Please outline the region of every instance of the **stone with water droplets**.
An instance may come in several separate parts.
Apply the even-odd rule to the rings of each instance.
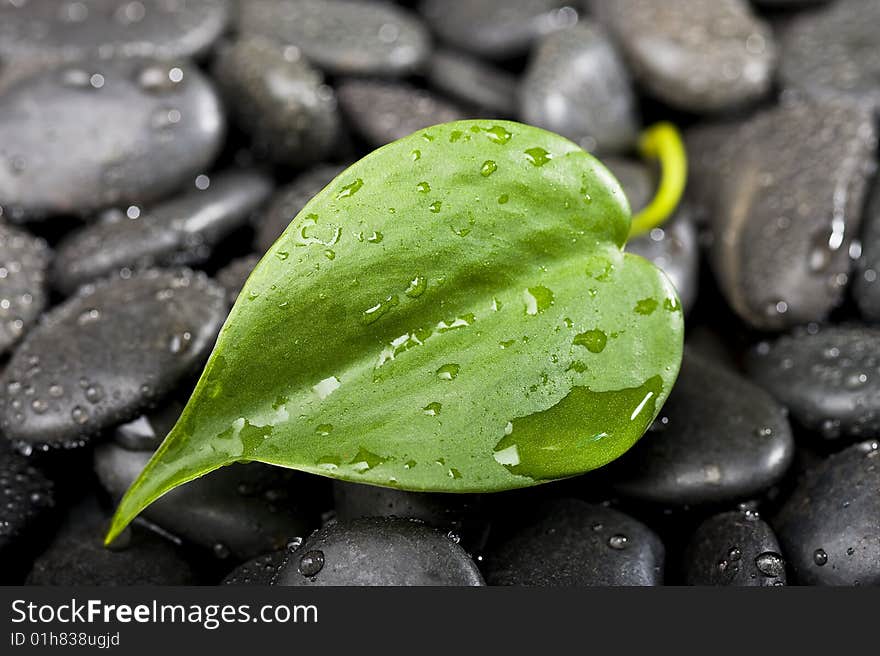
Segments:
[[[256,463],[231,465],[169,492],[143,512],[144,518],[176,537],[211,550],[217,558],[242,561],[284,546],[290,537],[305,535],[314,528],[315,515],[294,498],[296,476],[291,471]],[[152,455],[152,451],[134,451],[110,443],[99,446],[95,451],[94,466],[98,478],[111,497],[118,501],[140,473]]]
[[[856,444],[826,459],[806,472],[788,498],[773,522],[798,583],[817,585],[880,585],[880,465],[880,448],[876,440]]]
[[[420,10],[443,41],[461,49],[483,57],[499,59],[520,55],[526,52],[534,41],[543,35],[576,24],[579,14],[563,0],[422,0]]]
[[[113,205],[138,205],[155,201],[192,179],[212,162],[221,144],[224,128],[223,112],[213,88],[194,65],[137,59],[87,60],[44,70],[16,82],[0,94],[0,141],[3,145],[3,155],[0,159],[0,205],[9,219],[16,220],[54,215],[85,214]]]
[[[248,255],[234,260],[218,272],[215,277],[216,282],[222,286],[226,292],[228,302],[231,306],[238,297],[247,279],[260,260],[260,257],[256,255]]]
[[[299,167],[321,160],[329,154],[340,138],[340,122],[335,95],[331,87],[324,83],[323,76],[304,59],[297,49],[285,48],[265,38],[254,37],[240,40],[219,50],[213,69],[214,77],[238,126],[251,137],[254,151],[259,156],[283,164]]]
[[[877,83],[880,72],[880,33],[877,28],[880,23],[880,5],[874,0],[838,0],[827,7],[796,16],[782,26],[779,37],[781,54],[780,75],[783,85],[817,97],[850,98],[876,108],[880,107],[880,88]]]
[[[5,391],[0,416],[0,426],[4,436],[24,450],[39,446],[76,448],[101,431],[135,417],[173,387],[182,377],[193,373],[207,355],[227,314],[223,290],[203,275],[182,269],[146,271],[127,278],[113,278],[82,287],[78,293],[46,314],[15,351],[0,381]]]
[[[751,378],[776,397],[778,401],[786,406],[797,423],[826,439],[845,437],[866,439],[880,435],[880,329],[856,325],[833,326],[801,328],[772,342],[763,342],[752,350],[747,360],[747,368]]]
[[[240,565],[226,576],[222,583],[226,585],[272,585],[279,568],[283,564],[286,557],[285,551],[277,551],[256,557]]]
[[[684,567],[685,579],[688,585],[753,587],[780,586],[786,584],[786,568],[778,541],[771,527],[757,516],[738,511],[716,514],[699,526],[690,540],[685,554]]]
[[[590,152],[616,152],[629,149],[635,144],[639,127],[639,122],[631,80],[624,64],[604,30],[598,24],[581,22],[574,26],[546,36],[538,44],[519,87],[519,110],[523,122],[553,131],[571,139]]]
[[[4,564],[0,569],[0,584],[18,584],[21,564],[33,558],[32,541],[54,504],[54,484],[23,456],[11,450],[7,444],[0,444],[0,560]]]
[[[323,164],[314,167],[298,176],[293,182],[277,191],[266,210],[257,221],[256,230],[255,246],[259,252],[266,252],[288,226],[293,219],[311,199],[333,180],[344,169],[339,165]]]
[[[91,585],[100,586],[162,585],[191,585],[197,582],[195,573],[173,544],[137,524],[128,527],[110,550],[103,545],[103,537],[109,522],[109,516],[102,511],[95,500],[87,499],[69,511],[64,522],[54,539],[43,553],[37,557],[27,580],[28,585],[51,586]]]
[[[333,74],[350,74],[401,75],[411,73],[422,66],[430,52],[430,37],[422,21],[410,11],[387,2],[362,3],[351,0],[248,0],[240,4],[240,30],[245,35],[257,35],[270,38],[283,45],[297,48],[315,65]]]
[[[355,129],[375,148],[404,137],[418,130],[441,123],[456,121],[466,117],[464,110],[453,103],[430,92],[402,82],[391,82],[376,80],[362,80],[353,78],[344,80],[338,85],[338,96],[341,108]]]
[[[68,235],[58,246],[52,272],[53,286],[69,294],[85,283],[122,271],[129,272],[155,266],[197,265],[207,260],[216,244],[236,230],[247,225],[251,216],[269,196],[272,189],[271,180],[256,171],[227,171],[212,178],[210,184],[204,191],[193,187],[189,192],[143,211],[133,207],[134,212],[111,221],[105,221],[89,225]]]
[[[690,183],[709,201],[708,214],[714,236],[709,259],[727,301],[741,318],[759,330],[780,330],[807,322],[821,321],[842,299],[852,264],[849,248],[860,226],[867,179],[875,166],[876,137],[871,113],[848,103],[792,102],[761,113],[734,128],[726,129],[715,150],[714,165],[693,168]]]
[[[370,517],[395,517],[420,520],[431,526],[448,532],[469,547],[482,544],[488,527],[483,496],[472,494],[445,494],[416,492],[338,481],[333,481],[336,517],[341,521]]]
[[[517,79],[506,71],[465,53],[449,49],[439,49],[433,53],[428,63],[426,74],[428,81],[439,90],[452,96],[464,103],[497,116],[507,116],[515,112],[517,87]]]
[[[418,521],[396,518],[367,518],[344,522],[333,522],[312,534],[294,551],[288,552],[273,581],[273,585],[294,586],[483,586],[483,579],[477,567],[461,546],[444,534]]]
[[[546,503],[493,528],[493,542],[486,555],[486,581],[490,585],[545,586],[650,586],[662,584],[664,567],[664,547],[658,536],[639,521],[617,510],[574,499],[562,499]]]
[[[44,240],[4,224],[0,224],[0,355],[10,349],[35,322],[47,303],[46,276],[51,257],[51,252]]]
[[[52,57],[63,59],[73,59],[95,56],[107,58],[140,56],[166,59],[203,54],[225,30],[229,16],[228,0],[187,0],[183,2],[164,0],[81,0],[74,2],[51,0],[13,0],[0,4],[0,58],[13,60]]]
[[[678,293],[683,308],[687,313],[696,301],[699,282],[699,267],[700,255],[697,231],[692,218],[693,212],[687,204],[683,204],[665,224],[627,242],[626,251],[643,257],[651,261],[667,275]]]
[[[686,349],[681,371],[672,393],[649,431],[630,451],[606,469],[609,483],[621,494],[651,503],[675,505],[691,505],[733,501],[752,497],[770,488],[784,475],[792,461],[794,450],[793,437],[783,408],[767,393],[747,380]]]
[[[663,0],[617,0],[610,2],[592,0],[591,6],[617,39],[635,74],[645,88],[669,105],[693,112],[716,112],[756,101],[770,90],[776,66],[776,47],[770,28],[753,15],[746,0]]]
[[[875,177],[868,198],[864,213],[863,226],[860,242],[850,245],[850,255],[856,258],[856,265],[851,286],[853,297],[863,318],[871,322],[880,322],[880,178]]]

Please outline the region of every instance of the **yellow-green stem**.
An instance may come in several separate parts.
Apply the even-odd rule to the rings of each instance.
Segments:
[[[639,151],[644,159],[656,159],[660,166],[660,180],[655,196],[648,205],[633,217],[630,232],[630,237],[641,235],[661,225],[675,212],[683,195],[687,178],[687,159],[685,147],[677,128],[671,123],[661,122],[643,131],[639,141]]]

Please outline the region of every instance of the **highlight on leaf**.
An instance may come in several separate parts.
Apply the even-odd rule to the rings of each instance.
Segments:
[[[254,270],[229,315],[208,362],[180,419],[121,501],[106,540],[111,542],[140,511],[168,490],[234,462],[257,461],[355,482],[419,491],[490,492],[529,486],[584,473],[618,458],[640,438],[660,410],[677,376],[682,354],[683,321],[680,303],[670,282],[650,262],[622,250],[630,230],[630,208],[618,183],[603,165],[572,142],[548,131],[507,121],[473,120],[433,126],[379,149],[348,168],[307,204]]]

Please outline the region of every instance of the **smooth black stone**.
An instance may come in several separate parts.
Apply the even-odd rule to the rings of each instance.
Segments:
[[[458,537],[469,548],[482,546],[488,526],[483,496],[474,494],[452,494],[413,492],[389,488],[338,481],[333,481],[336,518],[341,522],[368,517],[394,517],[419,520],[432,527],[449,532],[450,536]]]
[[[880,446],[874,440],[854,445],[828,458],[805,474],[773,522],[798,583],[816,585],[880,585],[880,466]]]
[[[798,423],[826,439],[845,437],[866,439],[876,436],[880,430],[880,329],[857,325],[841,325],[800,329],[773,342],[762,342],[747,357],[748,375],[789,409],[792,417]]]
[[[699,282],[699,270],[700,254],[697,230],[691,217],[693,213],[688,204],[683,204],[667,222],[660,227],[652,229],[648,234],[638,236],[627,242],[625,251],[639,255],[652,262],[666,274],[676,289],[685,312],[689,311],[696,302]]]
[[[36,447],[79,447],[98,432],[134,418],[170,390],[180,380],[200,365],[212,346],[228,311],[223,290],[203,274],[182,270],[151,270],[125,278],[108,279],[82,288],[78,293],[46,314],[15,351],[0,381],[6,392],[0,412],[0,427],[5,437],[27,452]]]
[[[154,451],[161,443],[177,421],[184,407],[183,403],[173,398],[159,407],[131,421],[116,427],[112,433],[116,444],[128,450],[135,451]]]
[[[278,190],[256,225],[255,249],[264,254],[280,236],[303,207],[341,172],[344,167],[330,164],[321,164],[300,175],[290,184]]]
[[[700,190],[697,195],[711,199],[708,210],[713,236],[709,259],[728,303],[740,317],[754,328],[776,331],[806,323],[821,321],[841,302],[853,263],[848,250],[860,227],[867,180],[875,165],[876,138],[872,113],[851,103],[792,102],[756,115],[734,128],[722,128],[699,149],[715,142],[714,165],[692,167],[691,184]]]
[[[639,125],[635,97],[629,73],[607,34],[599,25],[582,21],[575,26],[555,32],[543,38],[536,47],[519,88],[520,118],[527,124],[539,126],[567,137],[591,152],[618,152],[631,149],[637,140]]]
[[[647,90],[673,107],[699,113],[723,111],[756,101],[770,90],[776,67],[776,46],[770,28],[753,15],[746,0],[665,0],[661,3],[654,0],[590,0],[591,8],[615,36],[635,75]]]
[[[442,533],[414,520],[389,518],[370,518],[344,522],[334,522],[313,533],[297,550],[288,554],[273,580],[273,585],[300,586],[483,586],[482,577],[475,564],[461,547]]]
[[[270,195],[273,185],[267,177],[254,171],[233,170],[211,177],[209,186],[204,191],[197,188],[143,212],[136,208],[135,219],[124,216],[116,220],[94,223],[72,233],[58,245],[52,271],[52,279],[54,287],[69,294],[85,283],[122,271],[130,272],[155,266],[189,266],[203,263],[208,259],[214,246],[237,229],[247,225],[251,217]]]
[[[791,463],[794,452],[793,437],[783,408],[764,390],[728,370],[686,350],[681,371],[673,391],[651,428],[631,450],[605,470],[609,482],[620,494],[650,503],[674,505],[692,505],[734,501],[753,497],[767,490],[783,476]]]
[[[241,561],[286,546],[291,538],[304,536],[315,527],[315,518],[312,512],[293,498],[294,474],[287,470],[257,463],[227,466],[172,490],[149,506],[142,516],[166,532],[188,542],[211,550],[217,558]],[[102,485],[117,502],[140,473],[153,454],[149,451],[133,451],[108,443],[99,446],[95,452],[95,470]]]
[[[430,36],[423,22],[411,12],[388,2],[358,2],[351,0],[248,0],[240,3],[240,29],[243,34],[268,37],[283,45],[299,48],[306,58],[320,68],[335,74],[405,75],[422,67],[430,52]]]
[[[224,133],[224,119],[219,100],[210,84],[194,65],[138,59],[88,60],[48,69],[15,82],[0,95],[0,139],[5,155],[5,165],[0,165],[0,204],[11,221],[50,215],[85,214],[113,205],[140,205],[158,200],[204,170],[216,156]]]
[[[777,539],[771,527],[753,513],[733,511],[715,515],[700,525],[692,537],[686,551],[684,568],[686,584],[698,586],[725,586],[748,587],[780,586],[786,583],[785,565]]]
[[[170,2],[166,0],[140,0],[136,2],[125,2],[118,0],[82,0],[62,3],[57,0],[28,0],[24,2],[6,2],[0,5],[0,58],[19,59],[39,58],[48,55],[68,59],[98,56],[107,58],[140,56],[166,59],[203,54],[225,30],[229,17],[229,4],[227,0],[187,0],[183,2]]]
[[[233,261],[218,272],[215,277],[216,282],[222,286],[226,292],[228,304],[232,305],[236,300],[247,279],[260,260],[260,256],[256,255],[249,255],[237,259]]]
[[[46,279],[52,253],[44,240],[4,224],[0,224],[0,354],[5,353],[31,328],[46,305],[47,301]]]
[[[499,117],[515,115],[517,103],[517,79],[506,71],[465,53],[449,49],[441,49],[434,52],[429,60],[426,75],[430,84],[442,92],[450,95],[462,102]]]
[[[297,48],[286,48],[261,36],[239,40],[219,50],[213,69],[214,77],[238,126],[251,137],[254,151],[259,157],[300,168],[325,158],[339,141],[341,125],[334,90],[324,82],[323,76],[306,61]]]
[[[857,255],[856,265],[851,286],[852,295],[863,318],[871,322],[880,322],[880,177],[875,176],[864,212],[861,240],[861,252],[857,250],[850,255]]]
[[[486,581],[490,585],[543,586],[616,586],[623,585],[650,586],[663,584],[664,546],[658,537],[647,527],[635,519],[616,510],[574,499],[561,499],[540,506],[524,517],[519,517],[509,526],[493,528],[505,536],[487,552]]]
[[[8,569],[14,560],[12,553],[20,555],[28,551],[27,540],[36,526],[54,505],[54,485],[43,473],[31,465],[25,457],[13,451],[5,444],[0,444],[0,583],[10,583],[12,578],[18,574]]]
[[[848,98],[880,109],[880,88],[877,83],[880,72],[880,31],[876,28],[880,22],[880,4],[873,0],[838,0],[827,7],[798,15],[782,27],[780,35],[781,60],[780,75],[783,85],[820,98]]]
[[[36,559],[27,580],[28,585],[57,586],[85,585],[108,586],[154,585],[193,585],[197,580],[189,564],[180,556],[172,543],[135,524],[127,528],[110,549],[104,547],[103,540],[110,518],[102,512],[94,500],[87,500],[74,508],[48,548]]]
[[[286,557],[286,551],[278,551],[259,556],[246,562],[239,566],[227,575],[221,583],[225,585],[258,585],[267,586],[272,584],[280,566],[282,566]]]
[[[536,39],[543,35],[576,24],[579,14],[563,0],[424,0],[420,5],[420,10],[442,40],[458,48],[483,57],[502,59],[524,54]]]
[[[379,147],[427,127],[466,118],[466,113],[464,109],[432,93],[402,82],[389,82],[377,80],[364,80],[352,78],[340,81],[337,90],[340,106],[354,128],[372,146]]]

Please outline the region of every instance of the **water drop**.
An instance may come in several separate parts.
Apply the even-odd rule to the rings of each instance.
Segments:
[[[424,194],[430,193],[431,189],[430,184],[425,181],[417,183],[416,187],[417,191]]]
[[[576,335],[573,341],[573,345],[583,346],[593,353],[600,353],[605,349],[607,342],[607,335],[602,331],[598,329],[593,329]]]
[[[482,164],[480,171],[481,176],[488,177],[494,173],[497,169],[497,163],[491,160],[487,160]]]
[[[616,534],[608,538],[608,545],[612,548],[616,550],[621,550],[627,547],[628,540],[627,536],[620,534]]]
[[[442,407],[442,404],[438,402],[432,402],[423,407],[423,414],[430,416],[435,416],[439,415]]]
[[[324,565],[325,561],[324,553],[319,550],[310,550],[301,556],[298,568],[300,574],[305,577],[311,577],[315,576],[320,572]]]
[[[530,148],[524,151],[527,159],[534,167],[541,167],[548,163],[552,159],[552,155],[547,151],[540,147],[533,147],[535,148]]]
[[[816,565],[821,567],[825,565],[828,560],[828,556],[824,549],[819,548],[815,550],[813,554],[813,560]]]
[[[358,178],[353,182],[347,185],[344,185],[336,195],[336,199],[342,199],[350,197],[354,195],[363,187],[364,183],[362,179]]]
[[[765,552],[758,555],[755,559],[755,564],[758,570],[764,575],[768,577],[773,577],[777,578],[782,576],[785,572],[785,565],[783,559],[778,553],[772,552]]]
[[[456,378],[460,370],[460,365],[453,363],[449,363],[443,365],[437,369],[436,374],[442,380],[450,381]]]

